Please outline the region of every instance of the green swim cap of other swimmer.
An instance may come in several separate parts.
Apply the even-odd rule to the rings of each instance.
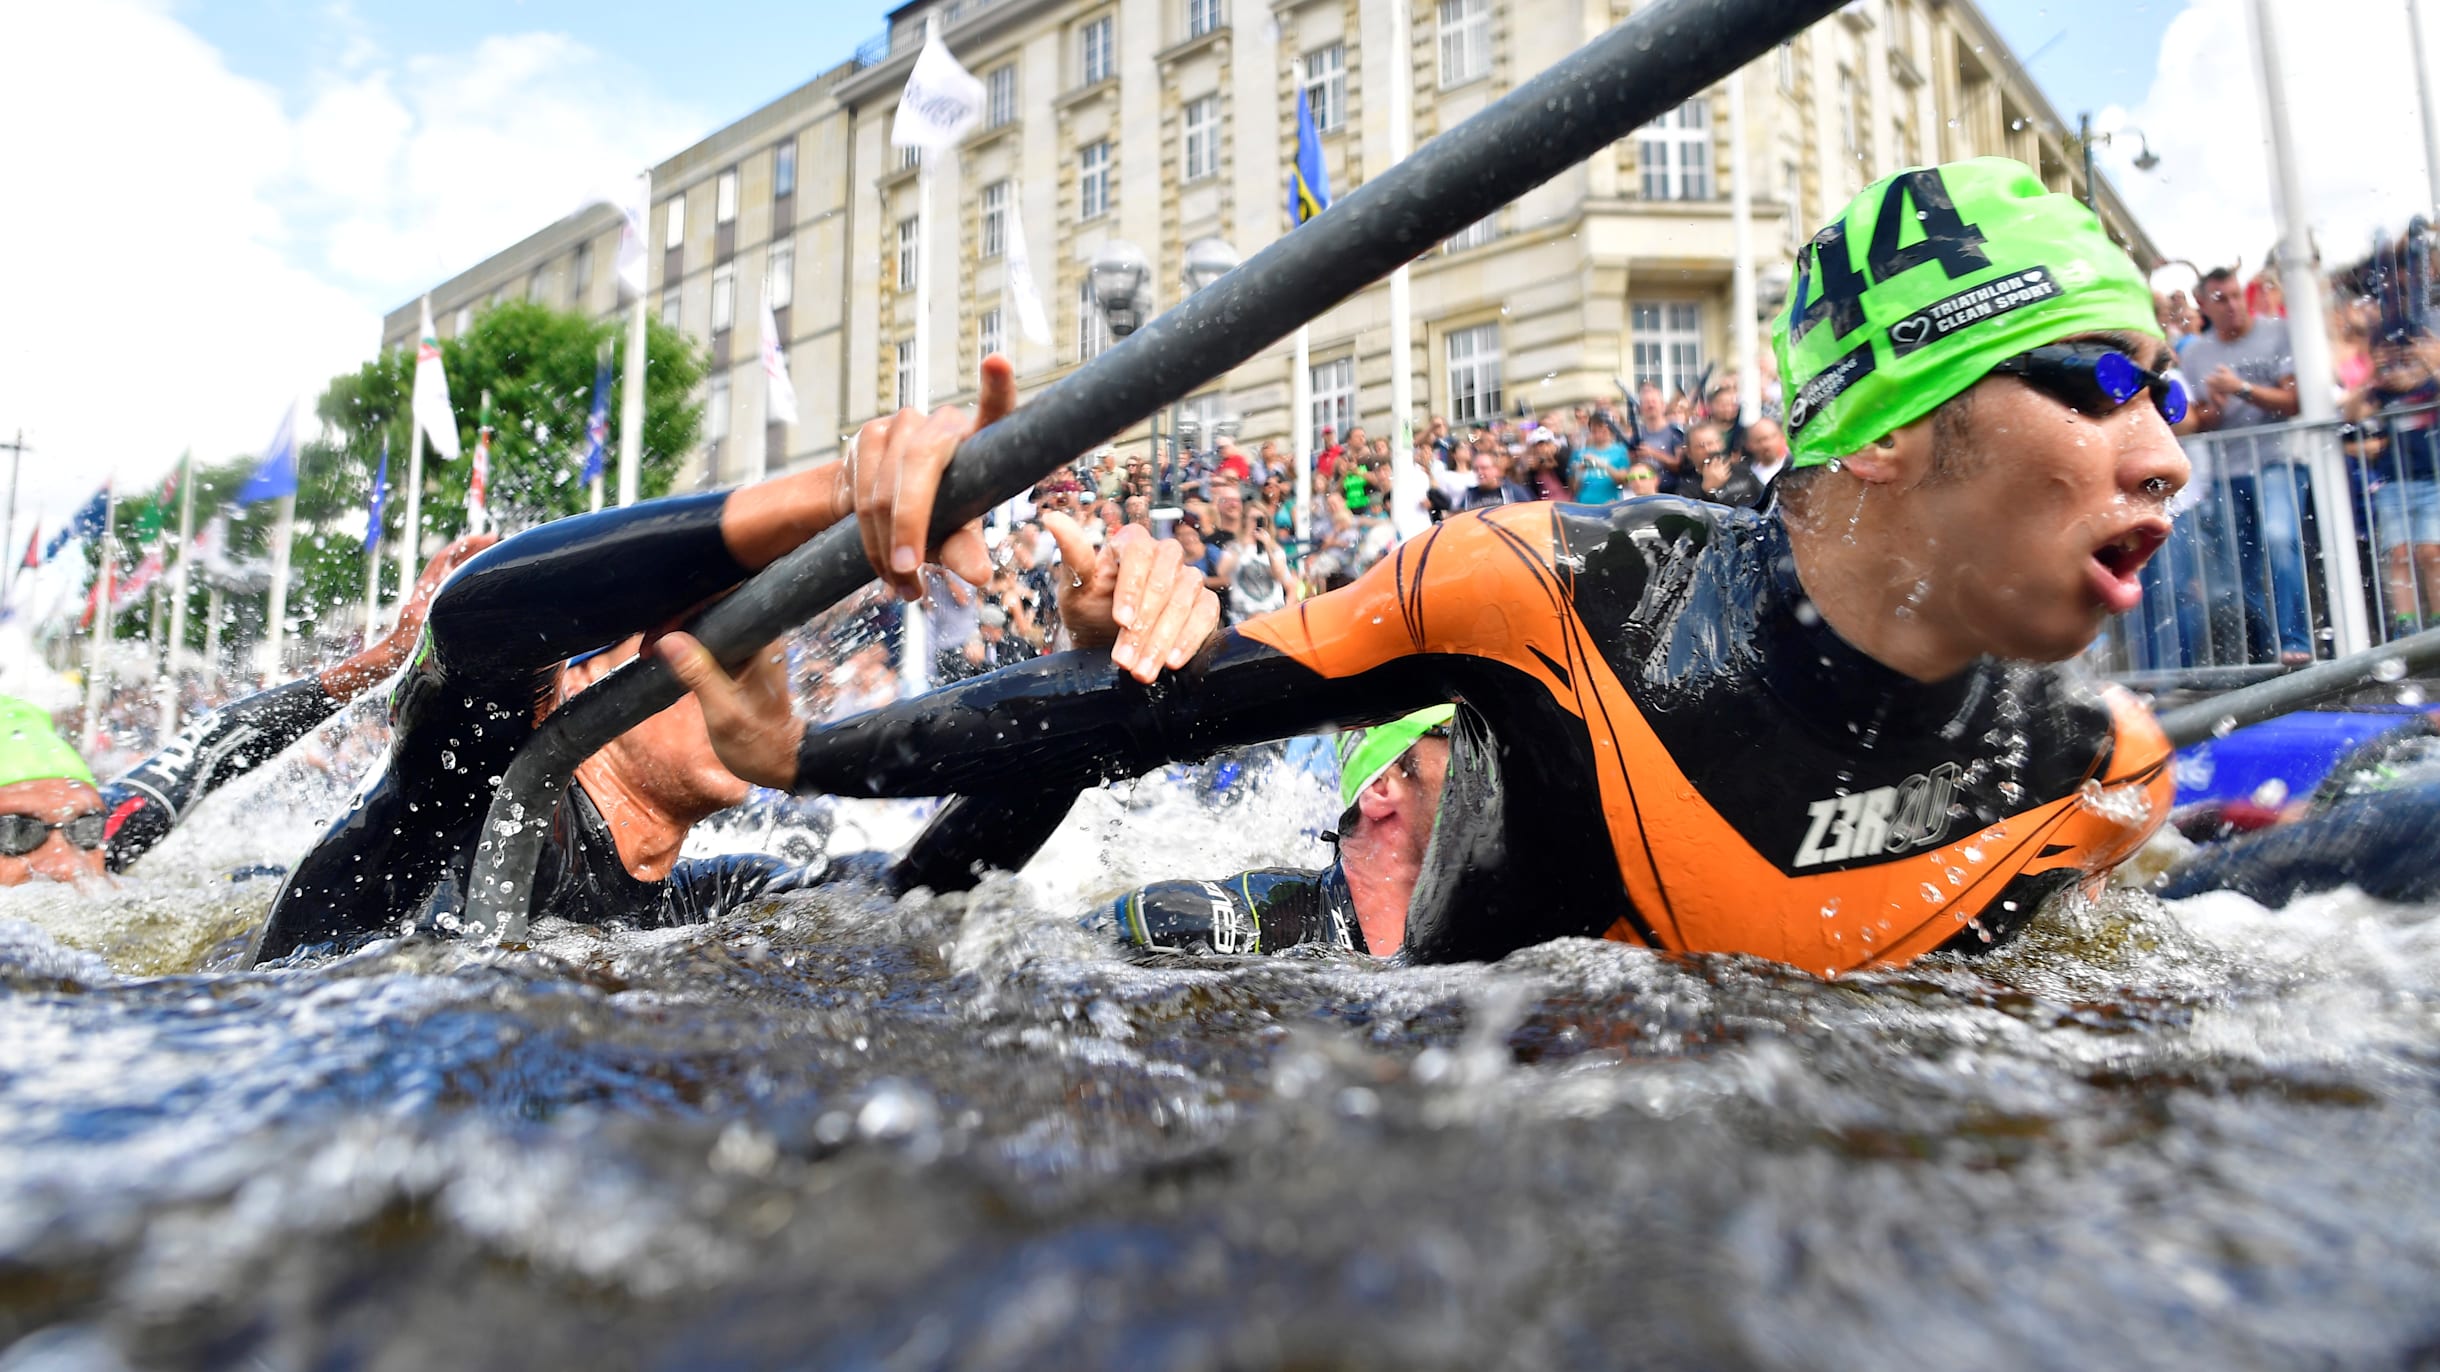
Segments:
[[[17,885],[36,879],[71,881],[104,874],[107,818],[92,772],[80,755],[54,731],[48,713],[22,699],[0,696],[0,886]]]

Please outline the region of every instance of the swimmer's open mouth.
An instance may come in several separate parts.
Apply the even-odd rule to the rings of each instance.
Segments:
[[[2165,521],[2145,521],[2097,548],[2091,554],[2091,578],[2099,598],[2114,613],[2125,613],[2141,601],[2140,570],[2166,540],[2168,529]]]

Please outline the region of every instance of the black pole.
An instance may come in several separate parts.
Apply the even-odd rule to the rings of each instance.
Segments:
[[[1663,0],[1629,18],[1375,178],[961,445],[941,488],[933,531],[944,534],[1031,485],[1068,460],[1243,362],[1348,296],[1734,73],[1778,42],[1839,8],[1843,0]],[[577,763],[683,694],[658,659],[627,664],[558,710],[522,749],[495,795],[476,860],[462,927],[471,935],[521,941],[542,834]],[[827,531],[778,560],[688,627],[708,649],[731,665],[873,579],[851,520]]]
[[[2158,720],[2174,746],[2183,747],[2320,701],[2371,683],[2440,670],[2440,629],[2431,629],[2217,696],[2159,713]]]

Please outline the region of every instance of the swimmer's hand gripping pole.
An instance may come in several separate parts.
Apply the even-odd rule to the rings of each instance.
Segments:
[[[1839,8],[1843,0],[1660,0],[1521,85],[1495,104],[1438,137],[1002,419],[962,444],[944,480],[933,523],[936,536],[968,522],[1139,419],[1237,366],[1333,305],[1734,73],[1778,42]],[[474,866],[461,932],[480,938],[523,941],[537,859],[551,813],[579,762],[683,694],[662,662],[630,662],[559,709],[521,750],[494,797]],[[835,526],[770,565],[688,626],[690,631],[732,669],[764,644],[849,595],[873,578],[852,522]]]

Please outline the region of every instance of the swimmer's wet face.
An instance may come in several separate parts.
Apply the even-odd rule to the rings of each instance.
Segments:
[[[96,788],[79,780],[58,778],[23,781],[0,787],[0,886],[13,886],[39,880],[74,882],[106,876],[103,801]]]
[[[613,769],[622,788],[648,795],[658,808],[687,823],[746,801],[752,787],[723,766],[713,749],[698,698],[690,693],[619,737],[587,763],[587,777],[600,777],[602,768]],[[569,698],[636,654],[642,638],[638,635],[588,660],[562,668],[561,699]]]
[[[2168,501],[2187,483],[2189,464],[2147,391],[2103,414],[2087,414],[2022,378],[1993,373],[1929,419],[1901,428],[1892,447],[1868,449],[1845,464],[1904,506],[1892,534],[1896,550],[1917,573],[1908,608],[1927,630],[1946,638],[1963,654],[2040,661],[2065,660],[2089,644],[2106,618],[2141,602],[2140,569],[2169,535]],[[2166,367],[2167,344],[2141,335],[2105,335],[2096,340],[2114,345],[2147,370]]]

